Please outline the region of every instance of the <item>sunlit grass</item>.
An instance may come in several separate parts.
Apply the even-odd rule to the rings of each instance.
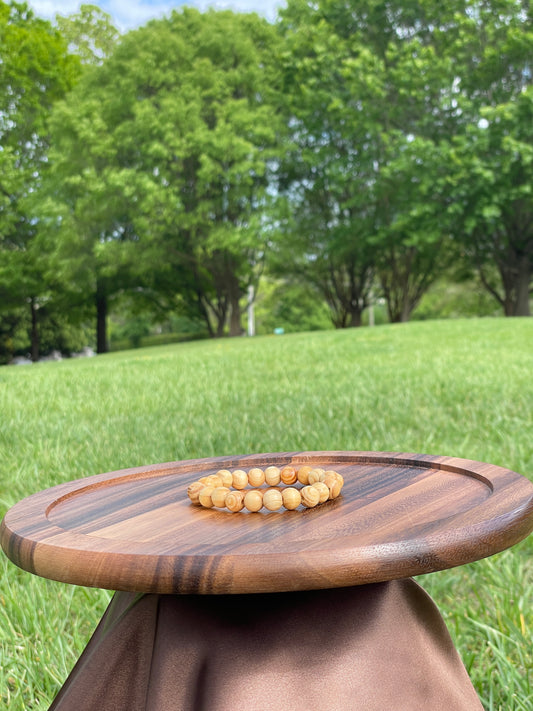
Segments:
[[[416,323],[354,330],[190,343],[69,361],[0,369],[0,515],[21,497],[60,482],[98,472],[175,459],[245,453],[324,449],[383,450],[452,455],[500,464],[533,478],[533,319],[488,319]],[[511,550],[479,563],[427,576],[421,581],[439,605],[487,711],[532,711],[533,584],[532,538]],[[107,604],[109,593],[41,580],[23,572],[2,558],[0,593],[0,707],[16,711],[46,709],[77,658]]]

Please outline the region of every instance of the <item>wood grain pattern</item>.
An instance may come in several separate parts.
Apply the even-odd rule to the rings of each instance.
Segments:
[[[211,594],[265,592],[328,588],[382,581],[445,569],[486,557],[517,543],[533,530],[533,486],[525,477],[500,467],[462,459],[411,454],[368,452],[294,452],[182,461],[101,474],[54,487],[24,499],[9,510],[1,524],[1,544],[8,557],[21,568],[44,577],[75,584],[128,591]],[[340,497],[315,508],[280,512],[240,513],[194,507],[187,498],[187,487],[192,481],[221,469],[265,467],[272,463],[277,466],[310,464],[337,470],[346,480]]]

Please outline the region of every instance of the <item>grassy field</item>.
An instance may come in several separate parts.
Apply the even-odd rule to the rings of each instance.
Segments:
[[[0,515],[17,500],[37,490],[89,474],[156,462],[219,455],[299,450],[382,450],[451,455],[507,466],[533,479],[533,319],[485,319],[414,323],[353,330],[192,343],[118,353],[89,359],[0,368]],[[533,711],[533,536],[512,549],[486,560],[418,579],[437,602],[487,711]],[[46,710],[87,641],[109,599],[110,592],[75,587],[40,579],[18,569],[0,556],[0,709],[27,711]]]

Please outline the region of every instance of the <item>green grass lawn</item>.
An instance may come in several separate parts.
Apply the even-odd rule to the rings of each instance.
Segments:
[[[117,353],[90,359],[0,368],[0,515],[20,498],[58,483],[95,473],[144,464],[207,456],[299,450],[382,450],[459,456],[509,467],[533,479],[533,319],[484,319],[425,322],[360,329],[191,343]],[[419,578],[440,609],[487,711],[533,711],[533,536],[511,550],[477,563]],[[2,554],[0,592],[0,709],[19,711],[47,709],[90,636],[109,599],[110,592],[75,587],[37,578],[16,568]]]

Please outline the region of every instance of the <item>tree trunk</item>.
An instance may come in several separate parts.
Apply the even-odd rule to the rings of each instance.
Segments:
[[[204,298],[200,290],[197,290],[196,295],[196,301],[199,313],[207,328],[208,332],[210,338],[214,338],[215,334],[209,313],[208,308],[206,305]]]
[[[499,272],[501,277],[501,282],[503,289],[503,298],[498,298],[503,307],[505,316],[509,317],[518,316],[531,316],[529,302],[530,298],[531,268],[531,262],[530,258],[527,254],[519,256],[513,251],[510,259],[498,263]],[[494,289],[490,292],[494,294]]]
[[[407,296],[403,300],[400,318],[400,323],[407,323],[410,319],[411,314],[413,309],[413,305]]]
[[[225,318],[217,317],[216,330],[216,336],[217,338],[221,338],[224,336]]]
[[[241,316],[239,303],[239,299],[232,295],[230,302],[230,313],[229,330],[229,334],[231,337],[238,336],[242,335]]]
[[[230,337],[242,336],[241,312],[240,305],[241,292],[238,277],[233,273],[228,273],[227,276],[228,300],[229,304],[229,333]]]
[[[350,314],[350,327],[360,327],[362,323],[362,310],[358,308],[357,309],[353,309]]]
[[[518,270],[516,284],[516,295],[513,316],[530,316],[530,293],[531,271],[531,264],[527,255],[523,255],[519,261],[518,266]]]
[[[30,300],[31,318],[31,358],[32,362],[37,362],[39,359],[39,355],[40,341],[38,323],[38,306],[33,296]]]
[[[107,295],[97,287],[96,300],[96,331],[97,353],[104,353],[108,352],[107,331],[107,312],[108,308],[107,299]]]
[[[331,318],[335,328],[360,327],[362,323],[362,314],[368,303],[368,297],[372,275],[370,267],[352,261],[340,265],[331,263],[328,265],[327,278],[318,284],[331,311]]]

